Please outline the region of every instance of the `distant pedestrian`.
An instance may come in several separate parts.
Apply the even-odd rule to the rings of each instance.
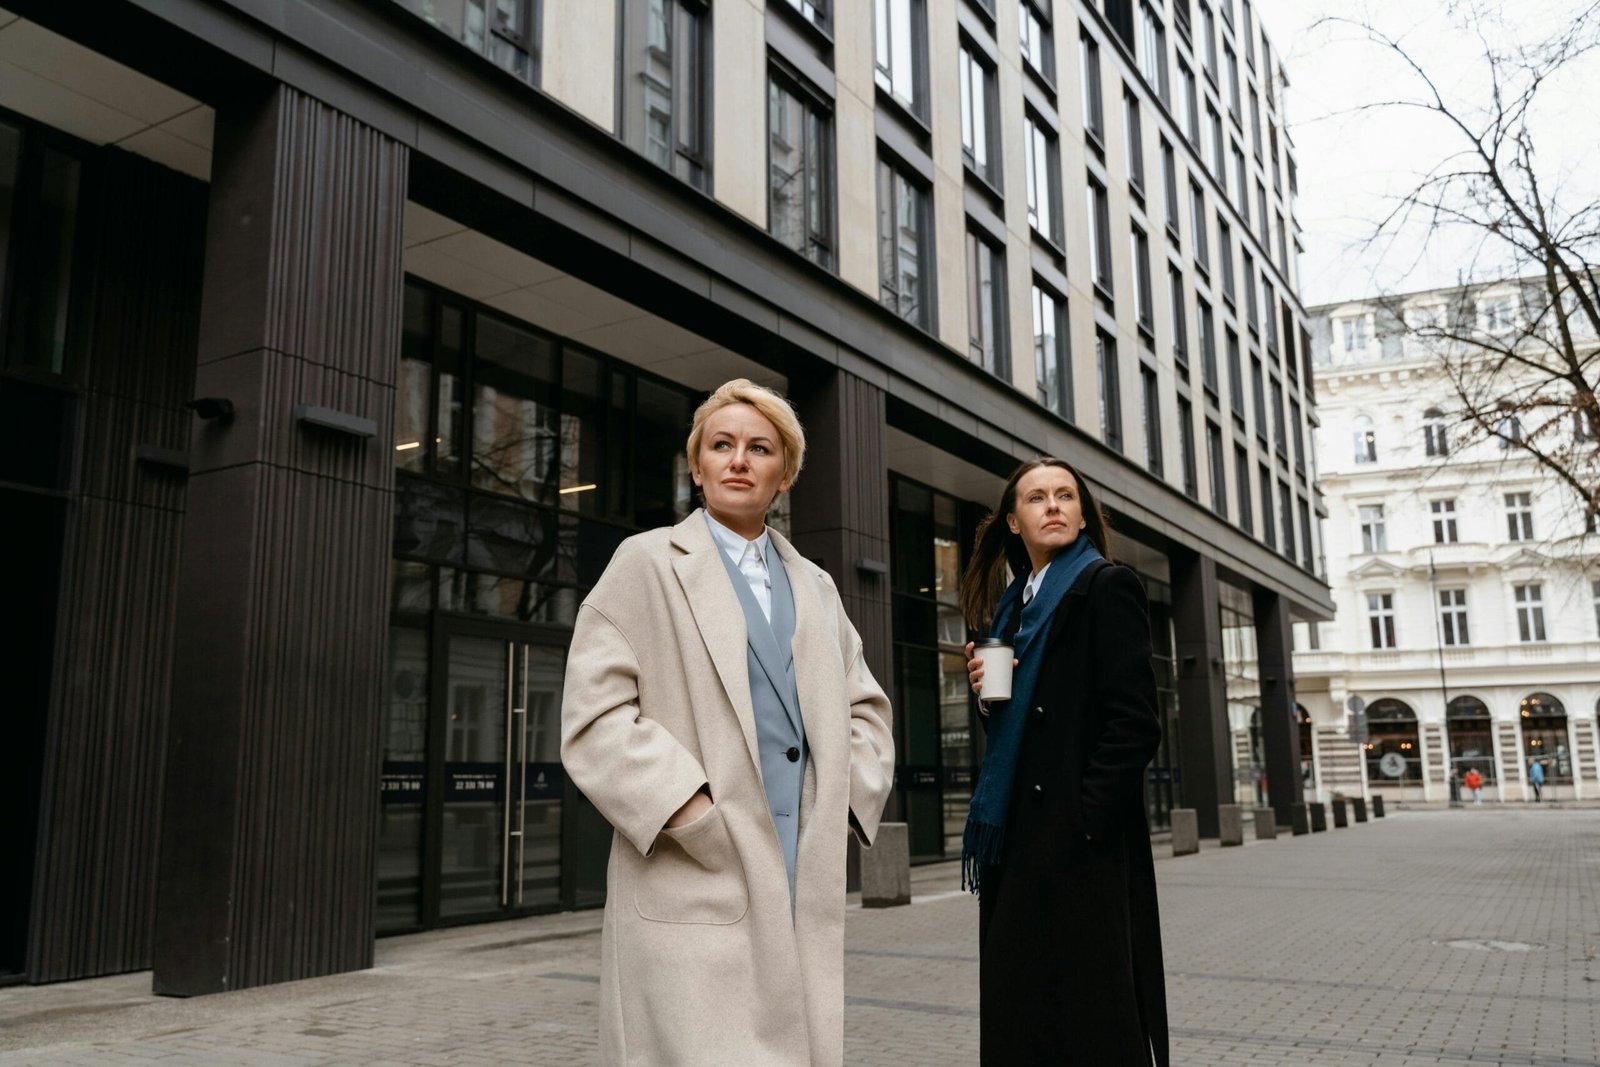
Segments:
[[[963,876],[980,897],[980,1062],[985,1067],[1045,1064],[1168,1067],[1170,1055],[1156,885],[1143,797],[1144,773],[1161,740],[1145,593],[1134,570],[1111,563],[1104,520],[1085,480],[1064,461],[1046,458],[1022,465],[1006,483],[997,509],[979,529],[973,560],[963,580],[961,602],[968,624],[1014,646],[1016,659],[1010,700],[992,702],[984,720],[989,742],[963,837]],[[984,669],[967,645],[972,689],[981,695]]]
[[[1529,768],[1529,781],[1533,789],[1536,803],[1542,802],[1542,787],[1545,781],[1545,773],[1541,760],[1535,759],[1530,761]]]
[[[1474,804],[1478,806],[1482,805],[1481,793],[1483,782],[1483,775],[1475,768],[1471,768],[1464,777],[1463,784],[1472,794]]]

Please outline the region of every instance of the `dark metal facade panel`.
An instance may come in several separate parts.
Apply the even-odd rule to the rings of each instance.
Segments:
[[[1213,558],[1191,553],[1172,554],[1173,626],[1177,661],[1183,806],[1195,809],[1201,837],[1218,837],[1219,804],[1233,802],[1233,762],[1231,733],[1228,718],[1218,570]]]
[[[31,981],[55,981],[149,967],[158,835],[184,478],[136,464],[133,453],[140,444],[182,448],[187,434],[197,328],[206,195],[202,184],[112,148],[88,158],[82,206],[88,240],[79,252],[87,268],[73,298],[79,410],[73,502],[69,510],[58,621],[56,665],[45,758],[27,973]]]
[[[822,564],[834,579],[846,610],[863,641],[863,656],[880,684],[887,690],[892,684],[892,627],[889,576],[856,566],[858,561],[888,562],[890,546],[885,394],[880,387],[836,369],[789,382],[808,437],[808,461],[793,491],[791,524],[797,549]]]
[[[408,151],[380,133],[294,90],[280,86],[267,95],[219,109],[201,325],[199,385],[236,401],[235,421],[197,429],[186,513],[154,957],[156,991],[185,996],[369,967],[373,950],[373,869],[393,496],[392,415],[402,313],[401,247]],[[379,435],[367,441],[300,424],[293,412],[306,403],[374,421]]]

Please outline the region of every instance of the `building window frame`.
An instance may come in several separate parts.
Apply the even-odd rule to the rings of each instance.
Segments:
[[[1115,337],[1098,327],[1095,334],[1096,358],[1099,381],[1099,414],[1102,441],[1110,448],[1119,453],[1123,452],[1122,419],[1120,395],[1120,371]]]
[[[966,259],[968,279],[969,359],[1002,380],[1010,381],[1010,366],[1007,321],[1005,250],[969,226],[966,236]]]
[[[1443,498],[1430,501],[1430,509],[1433,543],[1438,545],[1459,543],[1458,515],[1455,498]]]
[[[1003,180],[997,77],[995,69],[984,60],[982,51],[963,40],[959,48],[958,63],[962,112],[962,138],[964,163],[969,170],[994,189],[999,190]]]
[[[1542,582],[1513,584],[1513,599],[1517,621],[1519,641],[1526,644],[1535,643],[1545,643],[1548,639],[1542,594]]]
[[[1531,492],[1525,491],[1504,493],[1508,536],[1510,542],[1525,542],[1534,540],[1534,528]]]
[[[928,189],[911,171],[880,152],[877,165],[878,231],[880,302],[901,318],[925,330],[932,330],[934,256],[931,203]],[[905,262],[903,241],[908,224],[914,231],[917,275],[908,292],[900,266]]]
[[[1364,554],[1374,554],[1388,551],[1387,540],[1386,510],[1384,503],[1360,504],[1357,508],[1360,537],[1360,552]]]
[[[619,125],[628,144],[658,166],[705,193],[712,190],[712,119],[713,42],[711,6],[706,0],[628,0],[624,4],[623,60],[618,72],[623,84],[618,96],[624,119]]]
[[[1438,594],[1438,605],[1442,645],[1450,647],[1462,647],[1470,645],[1470,636],[1467,603],[1467,589],[1459,587],[1439,589]]]
[[[1059,249],[1063,242],[1061,213],[1058,206],[1062,203],[1059,143],[1055,131],[1030,110],[1025,113],[1024,138],[1028,217],[1031,230]]]
[[[768,230],[780,243],[829,271],[837,270],[837,232],[834,130],[832,110],[827,100],[780,66],[769,66],[768,147]],[[779,183],[779,168],[774,156],[777,139],[777,121],[780,113],[791,113],[781,99],[785,95],[796,105],[802,124],[799,167]],[[801,185],[800,228],[796,234],[780,233],[780,220],[790,216],[779,209],[780,188],[793,185],[798,180]]]
[[[879,91],[919,120],[927,121],[929,95],[927,25],[925,0],[874,0],[874,81]]]
[[[1043,285],[1035,278],[1031,295],[1034,346],[1036,397],[1043,406],[1070,422],[1074,422],[1074,393],[1071,369],[1066,301],[1053,290]]]
[[[1369,592],[1364,595],[1366,599],[1370,646],[1374,651],[1394,650],[1397,646],[1397,637],[1394,604],[1394,594],[1390,592]]]

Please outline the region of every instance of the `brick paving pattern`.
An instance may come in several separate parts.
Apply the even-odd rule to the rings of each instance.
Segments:
[[[1520,809],[1399,812],[1380,822],[1159,861],[1174,1053],[1177,1067],[1250,1065],[1579,1067],[1600,1061],[1600,811]],[[0,1067],[28,1065],[421,1065],[443,1067],[482,1064],[594,1064],[598,914],[577,913],[384,940],[372,971],[185,1001],[151,997],[148,973],[45,987],[0,989]],[[847,1062],[854,1067],[925,1067],[976,1063],[976,905],[953,887],[953,865],[917,870],[913,906],[883,910],[850,909],[847,928]]]

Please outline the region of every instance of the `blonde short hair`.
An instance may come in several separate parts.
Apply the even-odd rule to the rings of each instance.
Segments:
[[[792,487],[803,466],[806,446],[804,431],[789,401],[773,390],[741,378],[729,381],[717,388],[696,410],[686,446],[686,451],[691,472],[698,476],[700,472],[698,453],[702,441],[705,423],[716,411],[735,403],[749,404],[772,423],[778,434],[783,451],[784,465],[783,481]]]

